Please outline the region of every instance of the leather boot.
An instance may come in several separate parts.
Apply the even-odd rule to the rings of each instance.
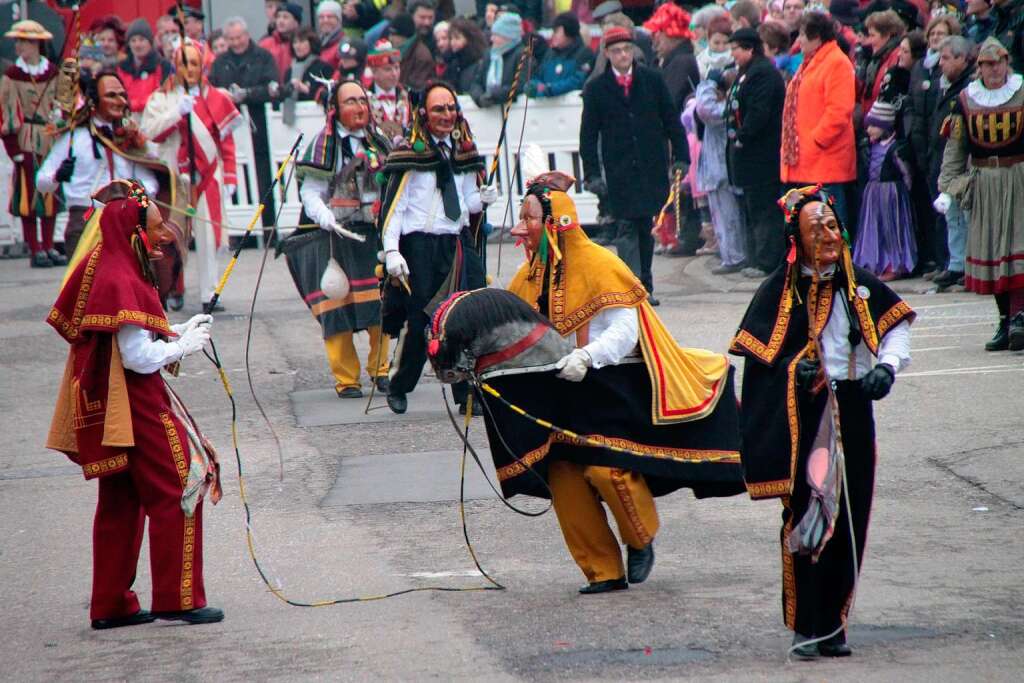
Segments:
[[[986,342],[984,347],[986,351],[1001,351],[1009,349],[1009,316],[1001,316],[994,336],[990,341]]]
[[[1008,325],[1008,349],[1011,351],[1017,351],[1024,350],[1024,311],[1020,311],[1010,319]]]
[[[790,649],[790,655],[796,659],[807,660],[817,659],[819,655],[818,644],[808,642],[814,640],[813,636],[807,636],[794,632],[794,636],[792,646]]]

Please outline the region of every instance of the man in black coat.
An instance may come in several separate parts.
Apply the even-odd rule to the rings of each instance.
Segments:
[[[777,239],[781,227],[776,202],[781,193],[780,176],[780,158],[782,114],[786,91],[784,81],[772,62],[764,56],[762,43],[756,30],[742,27],[730,35],[732,54],[738,68],[738,74],[728,96],[725,115],[727,127],[727,161],[730,184],[743,190],[748,266],[743,272],[747,277],[762,278],[774,270],[782,260],[783,242]]]
[[[236,17],[227,21],[224,28],[224,35],[230,48],[215,60],[211,68],[209,79],[212,85],[226,89],[240,110],[244,103],[252,126],[252,141],[259,193],[262,198],[272,181],[272,175],[265,108],[266,102],[278,99],[281,93],[277,67],[270,53],[253,42],[244,19]],[[267,228],[273,227],[276,213],[273,196],[267,195],[261,224]]]
[[[668,197],[670,159],[685,173],[689,160],[688,150],[678,111],[660,73],[634,63],[632,31],[619,27],[613,27],[604,32],[604,51],[610,66],[600,77],[588,82],[583,89],[583,107],[580,136],[580,149],[587,189],[599,195],[606,195],[609,212],[620,224],[616,245],[620,257],[640,279],[649,292],[653,291],[652,266],[654,239],[651,234],[652,220]],[[658,301],[651,297],[652,306]]]

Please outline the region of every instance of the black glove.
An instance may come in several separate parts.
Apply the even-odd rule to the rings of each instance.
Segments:
[[[602,196],[607,194],[607,184],[603,178],[598,177],[584,181],[584,189],[596,195]]]
[[[862,389],[867,397],[873,400],[879,400],[885,397],[889,393],[894,382],[896,372],[894,368],[888,364],[884,363],[879,363],[860,380]]]
[[[73,174],[75,166],[75,158],[71,157],[68,157],[61,163],[55,176],[56,181],[62,183],[68,182],[71,178]]]
[[[796,366],[795,375],[797,386],[805,389],[811,387],[819,373],[820,369],[820,361],[812,359],[804,358],[799,361]]]

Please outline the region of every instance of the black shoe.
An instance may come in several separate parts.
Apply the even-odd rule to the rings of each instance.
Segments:
[[[351,386],[340,389],[336,389],[337,397],[345,399],[353,399],[362,398],[364,395],[360,387]]]
[[[984,347],[986,351],[1001,351],[1009,349],[1009,316],[1001,316],[997,328],[996,333],[990,341],[986,342]]]
[[[1008,329],[1008,349],[1011,351],[1017,351],[1024,350],[1024,311],[1017,313],[1014,317],[1009,320]]]
[[[389,407],[393,413],[399,414],[403,414],[406,412],[408,405],[406,395],[402,394],[393,394],[389,393],[386,398]]]
[[[932,282],[941,289],[947,288],[959,282],[964,276],[964,272],[960,271],[949,271],[947,270],[933,278]]]
[[[184,306],[184,300],[183,296],[179,295],[169,295],[167,298],[167,305],[170,311],[180,311]]]
[[[648,297],[648,301],[651,306],[654,307],[660,306],[660,300],[655,297],[654,296],[649,294]]]
[[[224,613],[221,609],[208,606],[191,610],[166,612],[155,613],[155,617],[162,620],[177,621],[183,621],[191,625],[200,624],[216,623],[224,620]]]
[[[103,619],[95,619],[91,621],[91,627],[96,630],[101,630],[150,623],[156,620],[156,616],[145,610],[140,610],[134,614],[122,617]]]
[[[818,644],[807,644],[807,641],[813,640],[813,637],[805,636],[795,632],[793,640],[793,647],[790,651],[790,655],[795,658],[803,660],[810,660],[817,659],[819,655]]]
[[[67,265],[68,261],[67,257],[63,255],[55,249],[51,248],[46,253],[51,262],[55,266],[60,266]]]
[[[688,245],[685,246],[681,243],[666,251],[664,255],[671,257],[691,257],[696,255],[696,247]]]
[[[643,582],[647,579],[653,568],[655,557],[653,546],[653,541],[643,549],[637,550],[627,546],[627,574],[629,583],[634,584],[638,584]]]
[[[846,657],[851,656],[852,652],[851,648],[846,644],[845,632],[841,632],[830,638],[818,644],[818,650],[821,655],[827,657]]]
[[[34,254],[30,263],[31,268],[48,268],[53,266],[53,263],[45,251],[39,251]]]
[[[374,380],[376,391],[384,394],[388,394],[390,389],[390,382],[388,376],[377,376]]]
[[[579,594],[596,594],[613,591],[624,590],[628,589],[628,585],[626,577],[616,579],[589,583],[579,589]]]

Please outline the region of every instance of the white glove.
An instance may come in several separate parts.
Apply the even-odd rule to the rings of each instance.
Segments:
[[[498,193],[496,185],[485,185],[480,187],[479,192],[482,204],[493,205],[498,199]]]
[[[20,162],[24,160],[24,155],[22,154],[15,154],[12,158],[13,163],[14,162]]]
[[[235,83],[231,83],[228,89],[229,95],[236,104],[240,103],[247,97],[247,90]]]
[[[201,350],[210,339],[209,325],[203,325],[201,324],[185,331],[177,341],[182,351],[182,359]]]
[[[213,320],[212,316],[207,314],[199,314],[192,316],[187,322],[178,324],[171,325],[171,329],[176,335],[180,336],[192,329],[201,325],[205,326],[209,328]]]
[[[589,353],[585,350],[581,348],[577,348],[559,360],[556,364],[556,369],[560,370],[557,376],[562,379],[575,382],[579,382],[583,380],[589,368],[592,364],[592,359]]]
[[[952,196],[944,192],[938,195],[938,197],[934,200],[933,205],[934,209],[940,214],[945,215],[950,210],[952,203]]]
[[[193,112],[195,102],[193,96],[186,94],[179,100],[178,109],[179,114],[184,118]]]
[[[393,277],[407,277],[410,272],[408,265],[404,257],[398,251],[392,250],[385,253],[385,266],[389,275]]]
[[[226,184],[223,186],[226,194],[229,197],[234,195],[237,189],[236,185],[232,184]]]
[[[342,237],[348,238],[360,242],[365,242],[365,236],[350,231],[342,226],[338,223],[334,222],[331,228],[335,233]]]

